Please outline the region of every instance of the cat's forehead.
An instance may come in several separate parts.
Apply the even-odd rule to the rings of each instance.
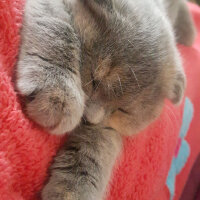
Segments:
[[[126,16],[119,12],[114,9],[111,13],[103,8],[102,13],[99,13],[100,8],[99,6],[98,11],[96,8],[90,9],[84,6],[83,10],[85,14],[83,18],[82,13],[79,18],[78,17],[76,23],[79,26],[84,45],[86,50],[93,56],[94,60],[99,57],[107,59],[107,55],[111,56],[111,60],[115,62],[133,64],[145,64],[149,62],[149,65],[157,65],[157,61],[161,61],[161,57],[165,56],[166,52],[163,48],[167,49],[167,44],[165,47],[165,42],[167,41],[159,21],[156,24],[156,20],[154,17],[144,18],[134,10],[134,14],[127,14]]]
[[[106,59],[109,57],[112,62],[119,63],[128,62],[134,64],[135,62],[135,64],[141,61],[146,62],[144,61],[156,59],[155,58],[155,54],[160,51],[159,50],[159,43],[155,42],[152,42],[152,40],[150,36],[140,30],[140,34],[135,30],[134,30],[130,27],[124,25],[120,25],[120,23],[117,24],[117,26],[115,22],[115,24],[111,25],[108,30],[104,32],[100,32],[94,41],[92,50],[95,54],[97,58],[99,56]],[[157,55],[159,56],[159,52]]]

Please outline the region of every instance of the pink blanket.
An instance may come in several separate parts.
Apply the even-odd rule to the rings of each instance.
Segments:
[[[184,65],[188,81],[186,96],[181,106],[176,108],[167,102],[162,114],[158,120],[136,137],[128,138],[124,138],[124,148],[120,159],[120,163],[116,165],[107,195],[107,200],[153,200],[178,199],[186,181],[190,170],[197,155],[200,151],[200,105],[199,101],[200,97],[200,8],[191,3],[190,7],[199,33],[195,43],[191,48],[180,46],[180,50],[184,59]],[[59,137],[51,136],[33,123],[23,114],[17,94],[14,89],[14,86],[12,78],[17,57],[20,39],[19,31],[22,21],[22,13],[24,5],[24,0],[0,0],[0,200],[40,200],[39,193],[48,175],[47,170],[53,157],[64,139]]]

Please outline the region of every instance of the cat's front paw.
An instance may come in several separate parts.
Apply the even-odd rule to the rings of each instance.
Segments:
[[[66,185],[54,183],[49,182],[44,188],[42,192],[42,200],[79,200],[76,197],[74,192],[72,191],[68,191]]]
[[[50,132],[54,134],[63,134],[72,130],[78,125],[83,114],[84,106],[84,94],[82,90],[79,82],[69,76],[68,77],[56,74],[47,73],[36,67],[34,68],[27,68],[22,71],[18,71],[17,81],[16,83],[18,91],[25,99],[25,109],[28,116],[34,121],[38,124],[45,128]]]

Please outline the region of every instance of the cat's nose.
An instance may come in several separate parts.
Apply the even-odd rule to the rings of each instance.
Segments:
[[[85,110],[84,115],[86,119],[86,120],[92,124],[97,124],[101,122],[104,118],[105,114],[105,109],[103,108],[104,107],[98,104],[93,102],[88,102],[90,103],[87,103]]]

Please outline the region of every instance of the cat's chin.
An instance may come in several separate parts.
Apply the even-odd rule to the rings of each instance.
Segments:
[[[139,133],[145,129],[154,121],[159,117],[162,111],[163,106],[163,102],[158,102],[158,104],[153,111],[152,109],[150,113],[149,110],[143,111],[145,110],[138,111],[136,117],[133,113],[132,115],[118,111],[114,112],[106,122],[104,125],[112,128],[122,135],[125,136],[130,136],[135,135]],[[146,118],[142,117],[146,114]]]

